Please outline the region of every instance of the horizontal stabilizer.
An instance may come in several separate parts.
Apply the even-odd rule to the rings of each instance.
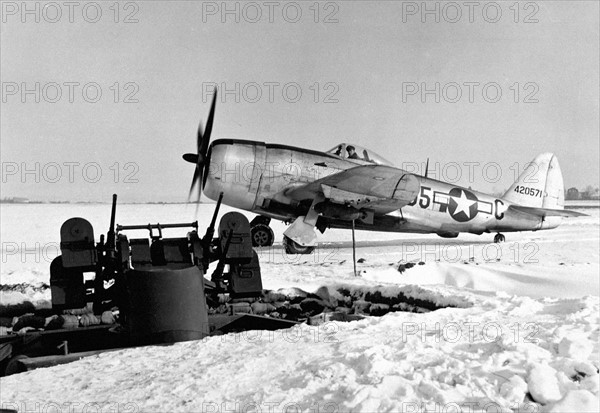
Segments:
[[[570,210],[557,209],[553,209],[533,207],[529,207],[517,205],[511,205],[508,209],[513,211],[525,213],[533,215],[540,217],[570,217],[587,216],[587,214],[582,213]]]

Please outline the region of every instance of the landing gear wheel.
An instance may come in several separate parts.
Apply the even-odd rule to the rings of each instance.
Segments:
[[[22,354],[14,356],[8,361],[3,375],[8,376],[14,374],[21,373],[26,371],[25,367],[20,363],[19,362],[20,360],[30,358],[25,355]]]
[[[253,247],[261,247],[272,246],[274,241],[274,234],[272,230],[268,225],[264,224],[257,224],[251,227],[251,233],[252,243]]]
[[[505,242],[505,236],[502,234],[499,233],[494,236],[494,243],[498,243]]]
[[[309,254],[313,252],[315,248],[314,246],[307,246],[309,247],[302,246],[284,235],[283,243],[285,250],[287,254]]]

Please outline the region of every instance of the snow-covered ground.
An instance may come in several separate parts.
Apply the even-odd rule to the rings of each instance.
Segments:
[[[600,226],[599,209],[581,209],[591,216],[571,219],[555,230],[530,233],[507,233],[507,243],[491,244],[492,235],[463,235],[451,240],[431,236],[361,232],[356,233],[359,277],[353,275],[350,231],[327,230],[314,254],[306,256],[286,256],[280,244],[259,251],[264,288],[273,289],[295,286],[311,292],[324,285],[333,292],[342,287],[364,291],[377,287],[391,295],[403,290],[435,302],[452,302],[457,306],[423,314],[399,312],[348,323],[330,322],[320,326],[306,326],[272,333],[252,332],[208,338],[200,341],[125,350],[84,359],[68,365],[34,371],[0,379],[0,407],[31,411],[185,411],[217,412],[232,411],[312,411],[317,412],[372,411],[465,411],[599,411],[599,394]],[[83,216],[93,224],[97,238],[108,229],[110,205],[13,205],[1,204],[2,265],[0,285],[22,284],[19,288],[9,287],[0,291],[1,304],[30,300],[41,306],[50,302],[49,290],[40,284],[49,282],[49,264],[58,251],[60,224],[72,216]],[[196,220],[194,205],[119,205],[117,212],[118,224],[184,222]],[[198,214],[203,231],[214,206],[201,204]],[[273,227],[279,241],[285,225],[275,222]],[[172,230],[173,237],[186,231]]]

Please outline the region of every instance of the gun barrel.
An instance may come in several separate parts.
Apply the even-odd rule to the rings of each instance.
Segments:
[[[221,192],[217,201],[216,207],[211,221],[210,228],[214,228],[216,223],[216,219],[221,205],[224,194],[225,193]]]
[[[224,194],[225,193],[221,192],[217,201],[216,207],[212,217],[211,223],[209,227],[208,227],[205,235],[203,239],[205,241],[206,245],[208,245],[212,239],[214,233],[216,221],[220,208]]]
[[[113,194],[112,203],[111,213],[110,226],[107,235],[106,247],[107,251],[115,250],[115,220],[116,214],[117,194]]]
[[[113,194],[112,200],[111,219],[110,224],[109,231],[114,231],[115,224],[116,210],[117,198],[117,194]]]

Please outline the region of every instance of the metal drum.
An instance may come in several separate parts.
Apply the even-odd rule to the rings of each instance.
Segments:
[[[207,308],[205,299],[203,273],[195,266],[182,269],[156,268],[144,270],[133,270],[126,272],[126,277],[128,304],[125,312],[130,335],[133,345],[155,344],[201,339],[207,336],[209,332]]]

